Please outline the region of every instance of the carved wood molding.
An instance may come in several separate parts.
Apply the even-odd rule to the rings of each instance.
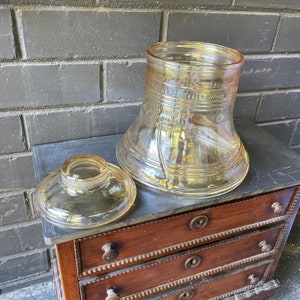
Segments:
[[[298,188],[297,188],[293,196],[290,206],[288,208],[286,215],[290,217],[293,213],[295,210],[296,206],[298,203],[300,195],[300,187]]]
[[[213,275],[239,267],[245,264],[249,264],[254,262],[260,259],[267,258],[269,255],[264,253],[253,257],[248,258],[238,261],[219,267],[199,273],[167,283],[130,295],[121,298],[121,300],[131,300],[142,299],[146,297],[149,297],[156,294],[164,292],[168,290],[173,289],[177,287],[189,284],[192,282],[206,278]]]
[[[78,275],[85,276],[91,275],[100,272],[116,268],[124,267],[131,264],[136,263],[147,260],[149,260],[153,257],[157,257],[192,247],[195,247],[209,241],[215,240],[237,234],[245,231],[251,230],[281,222],[285,220],[287,216],[282,216],[256,223],[251,224],[244,226],[235,228],[221,232],[191,240],[159,249],[145,253],[106,264],[101,265],[81,272],[81,267],[78,268]],[[79,259],[78,260],[77,265],[80,266],[80,256],[78,247],[74,250],[79,254],[75,256]]]
[[[194,215],[195,211],[199,211],[199,213],[205,213],[212,209],[214,209],[217,207],[212,207],[208,206],[208,207],[201,208],[191,211],[184,213],[180,213],[176,215],[163,217],[159,219],[154,220],[143,223],[132,225],[128,225],[128,227],[124,227],[106,232],[104,232],[97,234],[84,237],[77,239],[77,241],[82,241],[92,239],[98,237],[104,236],[111,232],[116,233],[125,231],[129,228],[139,227],[140,228],[149,224],[155,224],[160,222],[165,219],[172,220],[174,220],[183,216]],[[263,198],[267,195],[273,195],[281,191],[288,190],[292,188],[286,188],[288,189],[283,189],[272,192],[266,194],[254,196],[244,199],[240,199],[233,202],[220,204],[217,206],[218,208],[234,206],[238,203],[245,203],[253,201],[254,199],[258,199]],[[281,217],[276,217],[271,219],[270,220],[276,219]],[[281,216],[282,219],[286,216]],[[299,188],[298,193],[300,193],[300,189]]]
[[[231,273],[228,273],[228,276],[234,275],[243,271],[245,271],[265,265],[266,267],[264,274],[259,282],[255,284],[255,287],[260,286],[262,286],[265,282],[264,278],[266,274],[270,271],[272,264],[275,261],[272,259],[268,259],[256,263],[256,264],[248,266],[247,267],[242,269],[232,270]],[[191,289],[188,285],[188,287],[184,288],[176,293],[174,293],[174,295],[181,294],[181,293],[186,291],[190,291],[201,286],[201,287],[206,285],[209,284],[223,280],[223,276],[218,275],[217,277],[207,281],[195,283]],[[213,298],[213,300],[218,300],[226,298],[237,292],[243,292],[245,291],[253,288],[253,285],[250,284],[242,288],[231,291],[225,294],[220,295]],[[168,295],[162,297],[161,300],[162,300],[169,297],[169,293]]]
[[[273,257],[276,253],[275,245],[272,250],[254,255],[225,265],[220,266],[195,274],[189,276],[175,281],[171,283],[167,283],[161,286],[168,286],[170,289],[175,283],[175,286],[206,277],[229,270],[233,268],[244,264],[248,264],[265,258]],[[166,262],[171,261],[190,254],[180,254],[178,255],[170,256],[163,259],[163,261],[155,261],[150,264],[140,265],[134,268],[132,268],[121,270],[119,272],[101,276],[102,277],[96,277],[85,284],[87,285],[92,284],[110,278],[139,270],[144,269],[145,271],[152,266]],[[233,241],[241,241],[246,238],[257,235],[257,232],[252,232],[245,235],[236,237],[231,240],[222,241],[218,243],[225,247]],[[213,244],[214,245],[203,246],[203,250],[212,249],[217,245]],[[283,234],[284,234],[284,230],[281,230],[277,239],[280,239]],[[282,223],[276,227],[283,229],[285,227]],[[266,229],[259,232],[261,233],[270,231]]]

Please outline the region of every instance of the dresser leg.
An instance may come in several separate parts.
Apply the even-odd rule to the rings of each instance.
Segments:
[[[62,289],[64,297],[64,300],[79,300],[80,296],[78,284],[76,264],[74,249],[74,241],[69,241],[71,242],[67,242],[55,245],[56,252],[59,270]]]

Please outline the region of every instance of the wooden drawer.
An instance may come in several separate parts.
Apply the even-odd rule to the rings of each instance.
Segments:
[[[190,212],[149,222],[80,239],[76,241],[78,274],[82,276],[87,276],[93,273],[101,274],[113,269],[115,270],[141,262],[147,261],[210,242],[216,240],[225,238],[244,231],[266,225],[283,220],[291,199],[294,193],[294,189],[292,188],[243,200],[215,206],[210,208],[197,210]],[[105,247],[107,250],[103,259],[103,256]]]
[[[246,268],[241,268],[234,271],[205,282],[204,283],[196,284],[191,288],[187,288],[173,294],[159,298],[162,300],[207,300],[221,295],[228,296],[232,294],[231,291],[242,289],[247,290],[254,287],[253,286],[262,284],[272,262],[262,262],[264,263],[255,264],[250,266]]]
[[[134,295],[134,299],[142,299],[145,295],[149,295],[164,291],[174,287],[189,283],[221,272],[229,270],[241,265],[271,256],[276,250],[285,226],[279,225],[267,230],[255,232],[226,240],[227,241],[213,243],[207,246],[203,246],[161,259],[153,263],[147,263],[136,268],[112,273],[106,276],[101,277],[83,287],[82,293],[86,295],[86,299],[93,300],[105,299],[106,290],[114,287],[122,298],[130,295]]]

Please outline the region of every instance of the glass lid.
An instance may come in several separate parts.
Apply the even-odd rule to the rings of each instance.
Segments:
[[[108,163],[102,158],[96,155],[82,154],[70,158],[65,161],[60,168],[50,173],[40,184],[37,188],[34,194],[34,203],[41,216],[50,222],[63,227],[78,229],[92,228],[100,225],[104,225],[112,222],[124,216],[134,206],[136,195],[136,187],[134,182],[131,177],[118,166]]]

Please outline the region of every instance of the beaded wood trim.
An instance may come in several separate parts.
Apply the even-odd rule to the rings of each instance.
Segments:
[[[272,264],[274,261],[273,259],[269,259],[267,260],[261,261],[256,264],[258,265],[252,265],[248,266],[242,270],[241,269],[235,270],[228,274],[228,276],[234,275],[242,272],[245,271],[265,265],[267,267],[266,268],[262,277],[262,279],[254,286],[259,286],[264,284],[264,280],[263,279],[266,273],[268,273],[271,268]],[[184,292],[192,291],[195,288],[201,287],[206,285],[209,284],[223,280],[224,276],[219,276],[216,278],[205,282],[201,282],[196,284],[191,287],[187,287],[182,289],[181,291],[177,291],[173,296],[178,295]],[[233,294],[233,293],[237,291],[237,290],[235,290],[222,295],[212,298],[215,300],[217,300],[225,298]],[[240,289],[238,289],[238,291],[244,291],[253,288],[253,285],[249,284],[249,285]],[[171,295],[167,295],[163,297],[161,297],[161,300],[162,300],[169,297]]]
[[[168,283],[159,286],[139,293],[137,294],[143,294],[143,296],[147,296],[153,293],[156,293],[181,285],[216,274],[221,272],[226,271],[244,264],[248,264],[264,258],[271,257],[276,253],[276,249],[274,247],[270,252],[262,253],[249,257],[221,266],[205,271]],[[155,265],[163,263],[159,261],[155,261],[149,265],[141,265],[135,268],[126,269],[119,272],[107,275],[100,278],[96,278],[86,283],[88,285],[127,273],[133,272],[144,269],[145,270]],[[257,232],[253,232],[242,236],[236,237],[232,240],[226,240],[221,242],[222,246],[225,246],[233,241],[240,241],[244,239],[258,234]],[[164,258],[163,262],[171,261],[177,259],[178,256]],[[202,247],[204,249],[212,249],[217,245],[210,245]],[[282,224],[277,226],[279,230],[284,227]],[[264,229],[266,230],[260,231],[260,233],[267,232],[271,229]],[[279,236],[283,234],[284,230],[280,230]],[[184,254],[178,255],[183,257],[191,254]],[[127,298],[130,299],[140,299],[138,298]]]
[[[74,247],[78,272],[83,276],[90,275],[97,272],[111,269],[115,267],[125,266],[128,264],[151,258],[151,257],[163,255],[171,251],[177,250],[179,251],[184,248],[195,246],[199,243],[217,239],[221,237],[230,235],[257,228],[274,224],[285,220],[293,214],[300,196],[300,188],[298,188],[293,195],[292,200],[286,211],[285,215],[277,217],[260,222],[228,230],[211,235],[195,239],[139,255],[101,266],[95,267],[81,273],[80,252],[78,242],[83,240],[95,238],[106,234],[104,233],[83,238],[76,240]],[[247,258],[219,267],[199,273],[168,283],[121,298],[121,300],[131,300],[140,299],[183,285],[188,284],[192,281],[200,280],[206,277],[238,267],[242,265],[252,263],[270,256],[275,256],[284,238],[288,226],[284,225],[273,249],[273,250]],[[264,282],[268,274],[271,267],[270,263],[261,281]],[[247,202],[253,199],[262,198],[266,195],[264,195],[240,201],[238,202]],[[81,285],[81,299],[85,300],[84,291],[84,285]],[[93,284],[108,277],[105,278],[92,280],[86,284]],[[233,293],[230,293],[214,298],[214,300],[220,299],[224,299],[224,296],[228,296]],[[243,288],[241,289],[234,292],[244,292],[248,290],[248,288]],[[167,218],[173,219],[182,216],[181,214]],[[230,204],[221,205],[224,207],[236,204],[237,203],[228,203]],[[134,270],[147,268],[147,266],[142,266]],[[161,220],[156,220],[146,223],[156,223]],[[114,231],[121,231],[126,230],[126,228],[122,228]],[[132,271],[132,269],[124,272],[126,273]],[[275,192],[267,194],[269,195],[277,193]],[[134,226],[141,226],[144,224],[139,224]],[[191,212],[183,214],[185,215],[190,214]],[[203,212],[208,209],[202,209]]]
[[[149,224],[155,224],[160,222],[161,220],[165,219],[174,220],[172,219],[177,219],[183,216],[186,216],[194,214],[196,212],[205,212],[219,208],[232,206],[238,204],[236,203],[241,203],[250,202],[254,200],[264,198],[267,196],[274,195],[281,191],[294,189],[296,188],[286,188],[288,189],[283,189],[268,193],[262,195],[252,196],[247,197],[249,198],[243,199],[237,199],[236,202],[231,202],[235,200],[233,199],[230,203],[216,204],[218,205],[212,207],[210,206],[197,209],[171,216],[166,216],[159,219],[154,220],[150,221],[147,221],[143,223],[132,225],[130,225],[127,227],[116,229],[106,232],[104,232],[77,239],[79,241],[89,240],[98,237],[109,234],[111,232],[120,232],[128,230],[128,228],[141,227],[145,226]]]
[[[150,296],[156,294],[184,285],[189,284],[194,281],[200,280],[207,277],[212,276],[218,273],[230,270],[238,267],[242,265],[251,263],[256,261],[260,259],[267,258],[272,251],[265,255],[265,253],[255,256],[238,261],[219,267],[203,272],[199,273],[183,278],[152,288],[127,296],[121,297],[121,300],[131,300],[142,299]]]
[[[202,213],[219,208],[229,207],[237,204],[240,203],[250,202],[256,199],[264,198],[264,197],[277,194],[278,192],[286,190],[295,189],[294,187],[292,188],[283,189],[272,192],[266,194],[255,196],[249,196],[249,198],[243,200],[243,199],[238,200],[235,202],[225,203],[212,207],[206,207],[198,209],[184,213],[180,213],[176,215],[163,217],[162,218],[150,221],[147,221],[143,223],[132,225],[118,229],[112,230],[107,232],[103,232],[98,234],[88,236],[77,239],[77,241],[82,241],[87,240],[106,235],[112,232],[116,233],[128,230],[130,228],[138,227],[140,228],[149,224],[154,224],[158,223],[162,220],[166,219],[173,220],[179,218],[183,216],[186,216],[194,214],[196,212],[202,212]],[[280,217],[284,217],[286,215],[284,215]],[[279,217],[275,217],[274,219],[276,219]],[[269,220],[273,220],[273,218],[272,219]]]
[[[267,253],[262,253],[258,255],[247,258],[219,267],[196,274],[177,280],[173,282],[161,285],[144,291],[127,296],[121,298],[121,300],[130,300],[141,299],[144,297],[150,296],[157,293],[166,291],[166,290],[180,286],[206,277],[238,267],[244,264],[248,264],[267,257],[269,256],[274,257],[280,247],[285,236],[286,231],[288,227],[289,224],[281,225],[282,229],[277,239],[274,249]],[[299,199],[300,193],[300,188],[296,190],[290,205],[286,214],[286,216],[291,216],[295,209]],[[258,290],[261,292],[266,291],[269,286],[268,283],[257,287],[257,292]],[[270,264],[263,277],[261,283],[265,282],[265,280],[271,268]],[[234,293],[251,291],[253,289],[242,288],[242,289],[234,291]],[[231,293],[213,298],[214,300],[223,299],[227,297],[232,293]],[[274,285],[272,282],[272,287],[275,288],[279,286],[274,280]]]
[[[82,269],[81,260],[80,245],[77,239],[76,241],[75,239],[74,244],[74,248],[75,260],[77,272],[78,277],[79,275],[80,277],[82,273],[83,275]]]
[[[109,269],[124,267],[131,264],[146,260],[149,260],[153,257],[162,256],[175,251],[180,251],[180,250],[195,246],[204,242],[209,242],[209,241],[236,234],[244,231],[251,230],[261,227],[266,226],[280,222],[288,218],[293,212],[300,194],[300,189],[297,189],[292,198],[291,203],[287,209],[286,214],[281,216],[256,223],[250,224],[244,226],[231,229],[213,234],[166,247],[127,258],[106,264],[100,265],[83,271],[81,267],[80,251],[78,242],[89,239],[105,235],[108,233],[103,233],[79,239],[75,241],[75,251],[77,270],[77,276],[87,276],[104,271],[111,270]],[[239,201],[239,203],[244,202],[248,202],[252,200],[265,197],[266,195],[263,195]],[[189,212],[184,214],[168,217],[170,219],[175,219],[180,217],[183,215],[189,215],[195,212]],[[237,204],[235,203],[227,203],[220,207],[227,207]],[[121,232],[127,229],[127,227],[116,230],[111,231],[113,232]],[[146,224],[152,223],[154,224],[160,222],[160,219],[148,222]],[[142,227],[145,223],[131,226],[129,227]],[[267,194],[268,195],[275,194],[279,191],[275,192]]]
[[[298,199],[300,203],[299,196],[300,198],[300,187],[298,188],[297,188],[292,198],[292,200],[290,206],[289,206],[286,214],[287,216],[291,216],[295,210],[295,209],[297,205],[298,203],[299,205],[298,201]]]
[[[214,240],[246,231],[255,229],[273,224],[278,223],[286,219],[286,216],[282,216],[260,222],[251,224],[245,226],[239,227],[221,232],[191,240],[159,249],[141,254],[136,256],[130,257],[120,260],[106,264],[102,265],[86,270],[81,273],[82,276],[86,276],[103,271],[111,269],[118,267],[118,268],[123,267],[127,265],[150,259],[153,257],[162,256],[172,252],[178,251],[192,247],[194,247],[204,242],[208,242]],[[76,247],[76,259],[80,260],[80,256],[78,247]],[[76,262],[80,267],[80,261]],[[80,275],[80,268],[78,268],[78,272]]]

